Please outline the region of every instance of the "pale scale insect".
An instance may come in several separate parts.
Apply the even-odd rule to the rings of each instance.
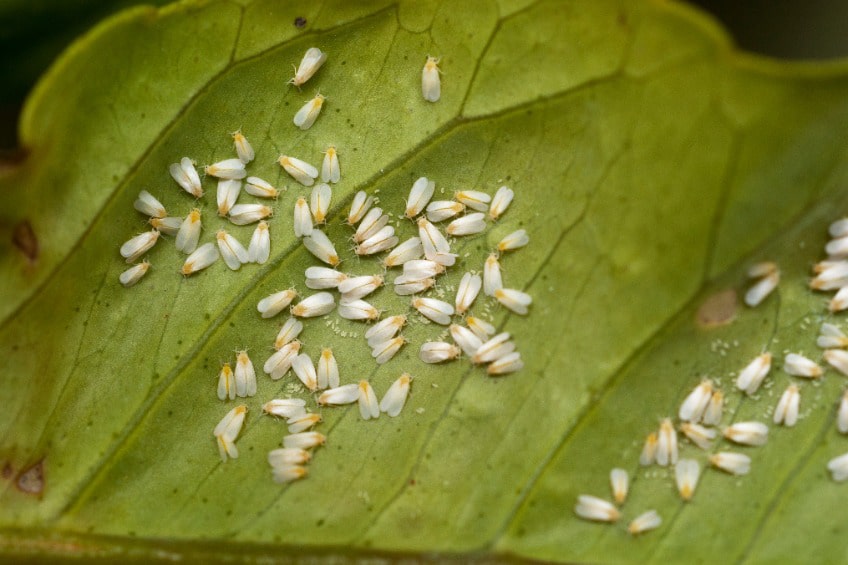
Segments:
[[[297,295],[297,291],[293,288],[281,291],[272,294],[260,300],[257,304],[257,309],[260,313],[262,318],[270,318],[275,316],[289,306]]]
[[[829,302],[828,307],[829,311],[833,313],[842,311],[848,308],[848,285],[839,290]]]
[[[842,482],[848,479],[848,453],[847,453],[830,460],[827,465],[827,469],[831,472],[832,478],[835,482]]]
[[[486,212],[492,199],[490,195],[482,191],[470,190],[463,190],[461,191],[457,191],[454,196],[456,200],[468,207],[479,212]]]
[[[382,342],[375,343],[372,347],[372,357],[374,357],[377,364],[384,364],[390,360],[406,342],[405,338],[402,335]]]
[[[517,314],[522,315],[527,315],[529,306],[532,304],[532,297],[528,294],[522,291],[516,289],[502,288],[498,288],[494,290],[494,296],[500,304]]]
[[[425,218],[421,217],[418,221],[419,235],[424,252],[425,258],[435,261],[436,253],[450,253],[450,244],[441,232],[430,222]]]
[[[340,379],[338,364],[334,356],[331,348],[323,348],[319,358],[317,370],[317,376],[318,388],[322,390],[329,388],[338,388]]]
[[[285,399],[273,399],[263,404],[263,411],[268,415],[280,417],[287,419],[298,415],[306,413],[305,408],[305,400],[297,398],[289,398]]]
[[[396,267],[399,265],[405,265],[407,261],[413,261],[420,258],[424,255],[424,248],[421,244],[421,238],[417,237],[411,237],[393,249],[383,260],[384,267]]]
[[[820,261],[814,265],[812,269],[815,274],[820,274],[832,268],[843,268],[848,267],[848,262],[844,259],[832,259]]]
[[[398,379],[394,381],[385,394],[380,402],[380,411],[391,417],[398,416],[406,403],[413,377],[407,373],[403,373]]]
[[[430,180],[425,177],[419,177],[413,184],[410,190],[409,196],[406,202],[406,206],[404,214],[406,218],[411,219],[422,212],[430,201],[435,191],[435,182]]]
[[[446,233],[451,236],[462,236],[473,235],[481,233],[486,230],[486,224],[484,214],[479,212],[475,212],[461,217],[454,220],[447,226]]]
[[[375,419],[380,417],[380,407],[375,393],[370,383],[365,380],[361,380],[358,385],[358,404],[360,415],[363,420]]]
[[[315,392],[318,387],[316,370],[313,362],[307,354],[301,352],[293,361],[291,366],[292,370],[298,378],[308,390]]]
[[[308,449],[324,445],[326,442],[326,436],[325,436],[319,432],[311,431],[307,432],[302,432],[295,434],[289,434],[283,438],[283,446],[286,448],[291,448]]]
[[[815,362],[799,354],[791,353],[785,356],[783,370],[790,375],[807,378],[819,378],[823,373],[822,368]]]
[[[837,348],[843,348],[848,347],[848,338],[838,326],[828,323],[823,323],[820,329],[820,333],[817,339],[817,346],[824,349]]]
[[[750,362],[739,374],[736,380],[736,387],[740,390],[745,391],[749,396],[755,394],[763,381],[770,371],[772,360],[772,354],[767,352],[760,355]]]
[[[433,201],[428,204],[426,208],[426,217],[431,222],[440,222],[454,217],[465,210],[465,205],[459,202],[453,201],[441,201]]]
[[[328,292],[319,292],[305,298],[295,305],[291,307],[291,315],[303,318],[308,317],[315,317],[327,314],[335,308],[334,296]]]
[[[278,448],[269,452],[267,456],[268,463],[273,467],[283,467],[291,465],[300,465],[308,463],[311,459],[311,454],[306,450],[294,448]]]
[[[490,376],[496,376],[508,374],[519,371],[524,368],[524,364],[519,352],[515,351],[503,356],[490,363],[487,367],[487,374]]]
[[[272,468],[272,477],[275,483],[280,484],[286,484],[303,478],[308,475],[308,469],[301,465],[282,465]]]
[[[398,244],[399,239],[395,236],[394,226],[386,225],[374,234],[357,245],[354,250],[356,255],[363,256],[371,255],[385,251]]]
[[[142,278],[146,275],[150,267],[150,263],[145,260],[138,264],[134,265],[122,272],[119,276],[119,280],[122,285],[127,288],[134,286]]]
[[[407,318],[405,315],[393,315],[377,323],[366,331],[364,335],[369,346],[372,347],[377,344],[387,341],[395,337],[402,327],[406,324]]]
[[[468,316],[465,321],[469,329],[481,340],[487,340],[496,333],[496,329],[493,325],[478,317],[472,316]]]
[[[176,217],[168,217],[164,218],[150,218],[148,223],[155,229],[166,235],[173,236],[177,235],[182,224],[184,218]]]
[[[460,348],[453,344],[445,342],[426,342],[421,345],[419,352],[419,357],[424,363],[433,364],[456,359],[461,352]]]
[[[240,180],[230,180],[222,179],[218,181],[217,190],[217,209],[219,217],[228,215],[230,211],[235,204],[240,193],[242,184]]]
[[[230,234],[223,230],[219,230],[216,234],[216,239],[220,253],[226,264],[232,270],[237,270],[244,264],[249,262],[249,255],[247,249]]]
[[[403,274],[408,277],[406,280],[419,280],[436,276],[442,274],[446,271],[445,266],[433,261],[425,259],[415,259],[403,263]]]
[[[413,281],[397,282],[400,277],[395,279],[394,288],[395,293],[400,296],[405,296],[417,294],[428,290],[434,286],[436,282],[434,278],[430,278]]]
[[[341,262],[334,246],[325,233],[318,229],[313,229],[313,231],[302,239],[304,246],[317,258],[323,262],[335,267]]]
[[[270,256],[270,233],[268,224],[264,221],[260,221],[252,234],[248,249],[248,261],[253,263],[262,264],[266,263]]]
[[[836,290],[848,284],[848,261],[842,260],[837,261],[831,261],[823,265],[820,263],[813,269],[818,271],[816,276],[810,280],[809,285],[811,289],[824,291],[829,290]]]
[[[837,220],[833,222],[829,225],[828,232],[830,236],[836,238],[846,236],[848,236],[848,218],[842,218],[844,219]]]
[[[219,400],[226,400],[228,397],[231,401],[236,398],[236,390],[234,374],[229,363],[224,363],[220,372],[218,382],[217,393]]]
[[[657,528],[662,524],[662,520],[660,516],[656,511],[652,509],[641,514],[631,521],[628,526],[628,533],[635,536]]]
[[[245,163],[241,159],[235,158],[231,158],[208,165],[204,169],[206,174],[221,179],[233,180],[236,179],[242,179],[246,177]]]
[[[826,244],[825,249],[826,253],[832,258],[843,258],[848,256],[848,237],[841,237],[839,238],[833,239]]]
[[[325,390],[319,397],[317,402],[321,405],[338,406],[350,404],[357,402],[359,397],[359,385],[355,384],[346,384]]]
[[[261,198],[275,199],[279,196],[280,190],[276,188],[266,181],[256,176],[250,176],[245,179],[244,190],[250,195]]]
[[[331,144],[324,153],[324,158],[322,163],[321,180],[327,183],[338,183],[340,179],[340,169],[338,155],[336,148]]]
[[[755,422],[738,422],[734,423],[723,430],[724,437],[737,444],[752,446],[761,446],[766,444],[768,439],[768,426],[760,422]]]
[[[491,253],[485,261],[483,272],[483,287],[485,295],[494,297],[496,291],[503,288],[502,278],[500,266],[497,255],[495,253]]]
[[[334,269],[326,267],[320,267],[314,266],[305,269],[305,285],[311,289],[323,289],[336,288],[349,277],[347,275]]]
[[[675,466],[675,478],[679,494],[684,501],[690,501],[696,489],[700,476],[701,468],[698,462],[693,459],[680,459]]]
[[[251,162],[255,157],[255,151],[247,139],[239,129],[231,134],[233,141],[234,148],[240,160],[245,164]]]
[[[189,276],[212,265],[219,258],[219,253],[215,245],[210,242],[202,245],[187,257],[180,271],[184,276]]]
[[[518,249],[525,246],[529,243],[529,237],[524,229],[520,229],[513,232],[504,237],[497,245],[497,251],[502,252]]]
[[[179,163],[174,163],[169,166],[169,171],[173,179],[188,193],[197,198],[203,197],[203,191],[201,186],[201,182],[193,161],[187,157],[183,157]]]
[[[451,317],[454,313],[454,307],[448,303],[437,299],[425,297],[416,297],[411,302],[412,307],[416,309],[421,315],[438,324],[447,325],[451,324]]]
[[[510,334],[506,331],[496,335],[483,343],[471,357],[472,363],[477,364],[487,363],[495,361],[511,353],[515,350],[515,344],[510,339]]]
[[[681,424],[680,429],[689,440],[703,450],[709,450],[712,446],[712,441],[716,438],[717,432],[713,429],[707,428],[698,424],[689,422],[685,422]]]
[[[514,197],[514,191],[505,186],[501,186],[496,192],[492,199],[489,211],[489,218],[494,221],[498,220],[510,205]]]
[[[234,372],[235,376],[236,392],[239,397],[251,397],[255,395],[257,391],[257,385],[255,371],[253,364],[245,350],[242,350],[237,353],[237,360],[236,367]]]
[[[748,456],[740,453],[728,452],[719,452],[709,456],[709,461],[712,466],[718,469],[733,475],[744,475],[749,473],[751,460]]]
[[[321,415],[316,413],[306,413],[301,415],[292,417],[287,420],[287,429],[290,434],[299,433],[308,430],[322,421]]]
[[[782,424],[787,427],[793,427],[797,422],[800,406],[800,392],[797,386],[793,384],[788,387],[781,396],[775,409],[773,416],[773,422],[776,424]]]
[[[295,204],[293,212],[294,216],[293,221],[294,236],[300,238],[311,234],[313,230],[313,226],[312,217],[306,199],[303,197],[299,197]]]
[[[239,405],[230,410],[215,427],[212,434],[216,438],[220,455],[223,461],[226,462],[228,458],[238,458],[239,454],[238,450],[235,444],[235,440],[240,432],[243,425],[247,410],[246,405]]]
[[[646,438],[643,448],[641,452],[639,461],[641,466],[648,466],[652,464],[656,461],[656,456],[658,448],[658,437],[657,432],[651,432]]]
[[[840,433],[844,434],[848,434],[848,389],[843,394],[840,400],[837,417],[837,428]]]
[[[482,287],[482,279],[479,275],[470,273],[464,274],[459,284],[455,301],[455,309],[458,314],[465,314],[471,306],[477,297]]]
[[[620,511],[611,503],[607,501],[591,495],[579,495],[577,503],[574,508],[574,511],[577,516],[584,519],[593,521],[614,523],[620,519],[621,515]]]
[[[373,198],[369,196],[363,191],[358,191],[354,197],[347,218],[347,223],[351,225],[358,223],[366,214],[369,210],[373,202]]]
[[[393,284],[398,285],[404,285],[429,279],[434,279],[434,273],[426,273],[418,271],[413,271],[411,272],[406,272],[398,276],[393,280]]]
[[[177,250],[181,251],[187,254],[192,253],[197,247],[202,227],[201,212],[198,208],[193,208],[183,221],[176,237],[175,243]]]
[[[681,404],[678,415],[680,420],[688,422],[699,422],[710,401],[713,390],[713,382],[709,379],[705,379],[694,388]]]
[[[229,214],[229,218],[230,222],[236,225],[247,225],[265,219],[272,215],[273,211],[271,207],[261,204],[250,203],[248,204],[237,204],[232,207]]]
[[[287,344],[295,340],[299,336],[303,329],[303,323],[295,317],[289,317],[280,330],[275,340],[274,348],[278,350]]]
[[[364,216],[360,222],[353,236],[354,242],[361,243],[378,232],[388,223],[389,217],[383,214],[383,209],[376,207],[369,210]]]
[[[278,158],[278,162],[291,177],[304,186],[312,186],[318,176],[318,170],[310,164],[291,156],[282,155]]]
[[[120,249],[120,253],[125,259],[127,264],[136,261],[142,255],[151,249],[155,244],[160,236],[160,232],[155,229],[135,236],[123,244]]]
[[[431,102],[436,102],[440,99],[441,89],[440,70],[438,66],[440,58],[433,57],[428,55],[424,66],[422,70],[422,95],[425,100]]]
[[[285,344],[267,359],[263,367],[264,372],[269,375],[272,380],[279,380],[288,372],[291,367],[294,360],[297,356],[301,347],[301,343],[296,340],[289,343]]]
[[[308,101],[298,110],[293,118],[293,124],[302,130],[308,130],[314,123],[320,114],[326,98],[318,92],[315,97]]]
[[[629,489],[629,476],[626,470],[619,468],[613,468],[610,473],[610,483],[614,501],[619,506],[623,504],[627,497]]]
[[[672,465],[676,464],[678,456],[678,451],[677,434],[672,424],[670,419],[666,418],[661,423],[657,441],[656,460],[657,464],[664,467],[670,464]]]
[[[322,224],[326,222],[326,218],[328,213],[332,196],[332,189],[328,184],[320,183],[313,187],[310,199],[310,209],[313,217],[316,224]]]
[[[823,356],[827,363],[839,372],[848,377],[848,351],[841,349],[829,349],[823,352]]]
[[[462,326],[453,323],[449,328],[451,336],[454,341],[462,350],[466,356],[473,357],[482,345],[484,341],[471,330]],[[488,342],[488,336],[486,338]]]
[[[301,61],[300,65],[295,67],[295,76],[287,82],[292,84],[299,88],[303,84],[309,80],[326,61],[327,55],[316,47],[311,47],[305,53]]]
[[[339,316],[347,320],[362,321],[369,321],[378,319],[381,311],[363,299],[347,300],[343,298],[339,303],[338,308],[338,312]]]
[[[763,262],[751,266],[748,270],[748,277],[754,279],[759,279],[747,291],[744,298],[745,303],[750,307],[754,307],[758,305],[778,286],[780,279],[780,271],[776,264],[772,262]]]
[[[153,218],[165,218],[167,215],[167,211],[160,201],[147,191],[143,189],[139,194],[138,198],[134,202],[134,208],[143,214]]]
[[[363,275],[361,276],[349,277],[338,283],[338,290],[341,294],[343,299],[348,300],[354,300],[363,298],[369,295],[384,284],[383,277],[379,275]]]
[[[723,410],[724,398],[723,394],[721,390],[715,390],[712,395],[708,405],[701,420],[704,425],[711,426],[716,426],[721,422]]]

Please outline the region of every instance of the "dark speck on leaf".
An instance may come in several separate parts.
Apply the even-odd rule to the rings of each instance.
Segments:
[[[32,226],[28,220],[23,220],[14,227],[12,240],[14,245],[18,248],[31,265],[35,263],[39,255],[39,244]]]
[[[306,18],[299,16],[294,19],[294,26],[298,29],[302,29],[306,26],[307,22]]]

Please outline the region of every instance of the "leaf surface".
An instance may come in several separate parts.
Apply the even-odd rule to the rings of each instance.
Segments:
[[[664,2],[508,2],[475,4],[258,2],[211,1],[129,10],[78,41],[45,77],[29,101],[21,126],[29,158],[0,181],[8,201],[0,220],[7,235],[26,220],[39,244],[34,261],[3,238],[0,351],[7,364],[0,445],[5,480],[0,483],[0,540],[6,552],[86,553],[171,551],[197,557],[213,539],[218,556],[276,555],[277,547],[299,552],[351,551],[506,556],[568,562],[726,559],[761,561],[802,554],[812,538],[822,555],[842,556],[841,526],[822,517],[838,515],[838,486],[827,479],[824,462],[844,450],[832,424],[841,376],[804,388],[809,413],[794,430],[773,430],[771,443],[755,451],[752,475],[735,479],[707,471],[692,503],[680,503],[666,470],[637,470],[643,437],[707,374],[723,386],[732,409],[725,418],[765,419],[788,378],[781,372],[759,400],[743,400],[733,392],[731,375],[762,350],[802,350],[812,356],[823,299],[805,290],[809,264],[820,258],[825,226],[845,199],[844,134],[848,116],[846,65],[788,66],[737,54],[713,24],[688,8]],[[415,375],[411,396],[401,417],[362,422],[355,407],[322,410],[328,445],[316,453],[307,479],[285,487],[272,483],[264,457],[285,435],[285,424],[260,415],[262,401],[288,395],[307,397],[291,376],[275,383],[262,374],[234,460],[221,464],[210,431],[230,407],[214,394],[219,366],[245,347],[260,369],[282,320],[261,320],[254,305],[271,292],[293,286],[304,295],[303,270],[318,262],[293,238],[291,209],[298,196],[309,195],[274,163],[281,152],[318,164],[329,143],[339,148],[343,181],[335,186],[328,233],[344,258],[345,272],[378,273],[379,261],[352,255],[343,219],[357,189],[378,195],[383,209],[400,215],[411,183],[421,175],[436,180],[439,198],[465,187],[493,192],[504,183],[515,189],[515,203],[485,235],[456,240],[460,261],[434,293],[451,302],[463,271],[479,269],[492,246],[513,229],[526,228],[532,244],[502,258],[506,286],[524,289],[535,298],[529,317],[514,316],[482,296],[473,310],[513,335],[527,366],[518,374],[492,380],[465,360],[429,367],[416,358],[420,344],[445,332],[411,314],[407,347],[378,369],[363,341],[364,325],[330,317],[308,321],[302,339],[312,357],[332,345],[346,383],[368,377],[380,395],[403,370]],[[167,165],[188,155],[202,165],[233,156],[229,132],[241,128],[257,151],[248,171],[288,190],[274,203],[271,261],[233,273],[221,262],[188,279],[177,274],[183,258],[166,239],[150,251],[151,271],[135,288],[121,288],[119,244],[146,227],[131,205],[140,189],[151,190],[175,216],[200,206],[207,240],[221,226],[247,243],[253,226],[233,227],[215,215],[214,182],[204,179],[207,195],[195,204],[168,176]],[[634,540],[621,528],[580,522],[571,511],[578,493],[608,494],[608,470],[621,465],[635,475],[624,518],[655,507],[665,519],[661,529]],[[733,324],[708,330],[692,321],[704,298],[726,287],[742,288],[746,263],[776,259],[785,273],[779,292],[758,309],[740,310]],[[286,85],[292,68],[311,45],[330,53],[327,63],[301,91]],[[421,99],[420,74],[426,54],[442,57],[442,99],[434,105]],[[328,98],[323,113],[308,132],[293,127],[291,117],[317,89]],[[372,300],[389,314],[409,311],[408,302],[384,287]],[[38,496],[22,491],[21,480],[39,461],[45,478]],[[414,234],[411,223],[397,219],[401,240]]]

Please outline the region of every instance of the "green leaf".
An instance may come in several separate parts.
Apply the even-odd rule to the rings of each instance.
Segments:
[[[688,7],[657,1],[447,3],[237,2],[214,1],[129,10],[99,26],[69,49],[31,95],[20,127],[29,157],[3,177],[0,330],[4,408],[0,421],[0,547],[5,555],[212,559],[409,553],[564,561],[773,560],[804,554],[808,546],[835,560],[844,552],[839,486],[829,480],[824,463],[847,448],[832,424],[841,378],[831,374],[803,390],[804,418],[795,429],[774,429],[768,446],[749,450],[753,473],[737,479],[706,470],[693,502],[681,503],[666,470],[638,470],[637,459],[645,435],[707,374],[724,386],[732,419],[765,419],[789,377],[778,370],[784,349],[816,354],[814,343],[824,300],[805,289],[810,264],[821,258],[826,226],[846,199],[843,131],[848,123],[847,65],[787,65],[738,54],[716,25]],[[414,178],[425,174],[445,189],[514,187],[517,198],[500,222],[483,235],[457,241],[461,262],[440,283],[437,293],[450,299],[464,270],[479,270],[490,248],[505,234],[524,227],[532,244],[502,258],[507,286],[526,289],[535,298],[529,317],[514,316],[481,297],[474,310],[513,335],[527,365],[522,372],[494,380],[465,361],[427,367],[416,358],[419,345],[443,332],[412,314],[407,345],[395,359],[378,369],[363,342],[363,325],[331,317],[307,322],[302,338],[310,355],[332,345],[347,383],[368,377],[381,395],[403,370],[416,377],[402,416],[362,422],[355,407],[323,410],[328,445],[316,452],[307,479],[285,487],[273,483],[264,458],[285,433],[284,424],[260,415],[262,401],[283,395],[307,396],[291,377],[275,383],[262,375],[240,440],[241,458],[221,464],[210,431],[229,408],[214,395],[219,365],[244,346],[261,367],[280,322],[260,319],[254,305],[266,294],[292,285],[304,294],[303,269],[317,263],[293,237],[290,214],[296,197],[309,193],[282,173],[274,159],[283,151],[317,164],[329,143],[337,145],[343,163],[328,229],[352,273],[376,273],[377,259],[356,259],[343,243],[352,231],[341,222],[357,189],[379,195],[382,208],[398,214]],[[121,288],[119,245],[145,226],[131,204],[142,188],[155,193],[172,213],[183,215],[195,204],[169,178],[166,167],[184,155],[206,164],[233,155],[229,133],[241,127],[258,152],[249,172],[289,188],[274,206],[271,261],[233,273],[220,262],[188,279],[176,274],[183,260],[168,239],[150,252],[151,272],[135,288]],[[744,266],[757,259],[777,260],[784,271],[780,290],[757,309],[741,309],[730,325],[706,329],[694,321],[697,307],[717,290],[744,287]],[[571,511],[578,493],[608,496],[608,471],[621,465],[635,476],[624,520],[655,507],[665,519],[662,528],[634,540],[622,527],[580,522]],[[731,375],[765,348],[775,353],[774,385],[752,401],[735,395]],[[329,52],[328,62],[301,91],[286,85],[293,65],[311,45]],[[420,72],[427,53],[441,57],[443,99],[434,105],[421,100]],[[291,125],[292,114],[318,89],[328,97],[323,114],[306,133]],[[215,216],[214,184],[207,178],[203,209],[206,238],[225,222]],[[388,313],[406,312],[409,302],[383,288],[373,301]],[[402,238],[413,234],[412,225],[399,221]],[[228,229],[244,242],[249,227]]]

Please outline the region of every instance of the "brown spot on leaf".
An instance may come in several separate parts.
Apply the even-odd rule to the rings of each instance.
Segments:
[[[2,476],[3,478],[8,480],[9,479],[13,476],[14,472],[9,462],[6,462],[3,467],[2,472]]]
[[[23,220],[14,227],[12,238],[13,244],[19,249],[28,260],[30,264],[35,264],[39,255],[39,246],[37,238],[31,224],[28,220]]]
[[[696,321],[699,326],[706,328],[713,328],[729,324],[735,319],[739,306],[738,298],[736,290],[732,288],[717,292],[710,296],[702,303],[697,312],[696,317]]]
[[[21,473],[16,482],[17,488],[24,493],[36,495],[41,495],[45,487],[44,464],[44,458]]]
[[[306,18],[302,17],[303,16],[299,16],[294,19],[294,26],[299,29],[303,29],[306,26],[307,22]]]

